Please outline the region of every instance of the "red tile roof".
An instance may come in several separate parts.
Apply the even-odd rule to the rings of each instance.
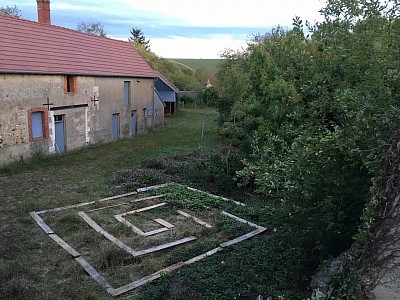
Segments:
[[[0,15],[0,73],[49,74],[60,74],[106,76],[141,77],[157,77],[157,75],[129,42],[91,35],[57,26],[43,24],[18,18]]]
[[[180,93],[180,90],[170,81],[161,73],[160,72],[156,71],[156,73],[161,80],[162,80],[176,92],[177,94]]]

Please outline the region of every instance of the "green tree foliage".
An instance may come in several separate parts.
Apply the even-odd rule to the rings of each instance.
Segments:
[[[203,85],[206,86],[208,81],[214,86],[217,84],[215,75],[214,75],[213,71],[209,68],[201,67],[202,68],[197,68],[195,73],[196,75],[196,76]]]
[[[219,96],[217,91],[214,87],[204,88],[203,90],[200,94],[200,98],[202,102],[206,105],[210,107],[216,107],[219,100]]]
[[[202,85],[196,76],[194,72],[186,68],[173,63],[168,60],[158,56],[151,51],[146,49],[142,44],[136,43],[135,46],[136,49],[141,55],[149,64],[153,69],[161,73],[171,81],[178,89],[182,90],[195,91],[199,91],[202,89]]]
[[[297,249],[304,259],[302,267],[306,270],[317,265],[321,259],[337,254],[348,246],[360,223],[360,215],[364,226],[368,227],[377,216],[369,208],[379,206],[376,192],[390,138],[399,126],[400,78],[400,26],[398,1],[390,0],[383,4],[377,0],[364,1],[348,0],[328,0],[326,7],[321,10],[324,21],[313,26],[295,17],[292,30],[286,31],[279,27],[264,36],[256,36],[250,41],[246,50],[241,52],[227,51],[217,74],[220,96],[217,104],[220,114],[219,122],[222,135],[243,151],[245,167],[236,173],[239,184],[251,187],[265,199],[265,205],[272,214],[271,226],[282,232],[282,244]],[[306,29],[310,34],[305,38]]]
[[[14,7],[6,6],[1,6],[0,9],[0,14],[2,14],[16,17],[20,17],[21,15],[21,10],[16,7],[18,6],[14,5]]]
[[[107,36],[106,32],[105,32],[102,24],[98,22],[92,23],[87,23],[83,21],[79,23],[77,27],[77,30],[88,34],[96,35],[100,36],[105,37]]]
[[[130,32],[132,36],[130,38],[129,36],[129,41],[135,44],[137,43],[138,44],[142,46],[145,50],[150,51],[150,41],[148,38],[146,41],[146,36],[145,38],[144,34],[140,28],[132,28],[130,31]]]
[[[198,69],[194,71],[191,69],[180,65],[158,56],[150,50],[150,40],[146,39],[145,35],[140,28],[132,28],[130,32],[132,36],[128,38],[131,43],[141,55],[150,65],[153,69],[161,73],[166,77],[179,89],[183,91],[195,91],[200,92],[206,84],[207,79],[213,79],[216,77],[211,73],[203,68]]]

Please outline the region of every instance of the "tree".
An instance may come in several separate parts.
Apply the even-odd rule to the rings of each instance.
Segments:
[[[146,50],[144,46],[136,42],[133,42],[135,48],[139,53],[149,64],[153,69],[161,73],[166,77],[180,90],[199,91],[202,89],[202,85],[191,70],[174,63],[167,59],[158,56],[150,50]]]
[[[200,82],[202,82],[205,87],[209,81],[213,86],[216,84],[216,80],[215,76],[213,72],[210,68],[200,67],[202,68],[197,68],[195,72],[196,77],[198,78]]]
[[[146,40],[146,38],[140,28],[132,28],[130,31],[132,37],[129,37],[129,41],[135,43],[142,45],[145,49],[145,50],[150,51],[150,40]]]
[[[0,14],[2,14],[16,17],[20,17],[21,15],[21,10],[18,9],[16,5],[14,5],[14,7],[5,6],[1,6],[0,9]]]
[[[265,199],[265,205],[272,216],[270,227],[282,231],[291,249],[298,249],[298,253],[309,261],[302,267],[305,273],[326,257],[335,256],[352,242],[352,236],[364,228],[369,228],[378,215],[371,210],[378,208],[384,197],[386,178],[382,175],[389,139],[399,127],[400,79],[400,58],[398,48],[400,41],[400,26],[397,0],[387,0],[384,5],[378,0],[361,1],[353,0],[327,0],[328,6],[321,10],[325,20],[312,27],[306,22],[310,36],[305,39],[302,22],[298,17],[293,21],[294,29],[287,31],[278,27],[271,32],[252,41],[246,50],[238,53],[226,52],[218,72],[219,90],[218,108],[220,112],[220,131],[231,143],[242,150],[244,167],[236,173],[238,183],[252,189]]]
[[[98,22],[96,23],[92,23],[80,22],[77,27],[77,30],[88,34],[102,36],[102,37],[106,37],[107,35],[105,34],[108,34],[104,31],[103,26],[102,24]]]
[[[217,91],[214,87],[209,87],[209,88],[202,89],[204,90],[200,93],[200,97],[204,104],[205,104],[208,106],[213,107],[217,106],[218,100],[219,99]]]

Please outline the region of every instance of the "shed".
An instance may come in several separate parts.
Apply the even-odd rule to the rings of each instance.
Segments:
[[[170,81],[162,74],[160,72],[156,72],[158,76],[155,82],[155,88],[162,101],[165,103],[164,114],[166,116],[171,116],[176,112],[177,108],[177,96],[180,92],[180,90]]]

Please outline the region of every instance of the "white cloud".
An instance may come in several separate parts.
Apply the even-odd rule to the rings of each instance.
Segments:
[[[223,37],[208,39],[180,37],[172,37],[168,38],[151,39],[151,48],[153,52],[162,57],[167,58],[219,58],[219,54],[228,48],[234,50],[238,50],[246,46],[246,42],[242,40],[235,40],[228,37]]]

